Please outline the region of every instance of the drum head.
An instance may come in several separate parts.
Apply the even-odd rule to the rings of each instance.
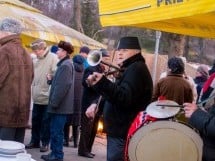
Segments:
[[[160,100],[162,101],[157,101],[153,102],[147,106],[146,111],[147,114],[153,117],[161,119],[172,117],[176,115],[180,110],[180,108],[178,107],[173,107],[175,106],[174,105],[178,105],[176,102],[169,100]],[[161,105],[169,105],[167,106],[159,106]],[[173,105],[174,106],[172,106],[170,105]]]
[[[132,137],[129,142],[128,147],[128,154],[130,161],[201,161],[202,157],[202,150],[203,144],[202,140],[198,134],[193,130],[189,127],[183,124],[175,122],[169,121],[156,121],[141,127]]]

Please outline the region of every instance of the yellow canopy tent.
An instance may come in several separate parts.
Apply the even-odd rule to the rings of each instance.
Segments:
[[[100,19],[102,26],[127,26],[143,28],[147,28],[156,30],[193,36],[209,38],[215,38],[215,4],[214,0],[132,0],[99,0],[99,9]],[[158,77],[156,69],[157,69],[157,62],[159,41],[160,33],[156,31],[156,38],[155,55],[153,71],[152,73],[154,82],[156,81],[156,77]]]
[[[106,46],[77,31],[50,18],[46,16],[45,16],[38,10],[18,0],[0,0],[0,19],[7,17],[11,17],[16,19],[20,21],[23,25],[23,31],[21,35],[22,40],[24,45],[28,45],[36,38],[40,38],[45,40],[53,44],[53,43],[57,43],[61,40],[67,41],[72,43],[76,50],[82,46],[82,45],[86,45],[90,47],[91,48],[106,48]]]
[[[181,34],[194,36],[201,37],[215,38],[215,0],[132,0],[99,0],[99,8],[100,18],[102,26],[132,26],[144,28],[148,28],[156,30],[169,32]]]

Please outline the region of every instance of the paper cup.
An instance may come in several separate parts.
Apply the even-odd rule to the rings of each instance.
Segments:
[[[31,161],[31,154],[23,153],[18,153],[20,154],[16,154],[16,160],[19,161]]]

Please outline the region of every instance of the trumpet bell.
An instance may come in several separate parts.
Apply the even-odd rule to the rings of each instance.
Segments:
[[[99,64],[102,60],[102,52],[98,50],[93,50],[88,54],[87,59],[87,61],[90,66],[95,66]]]

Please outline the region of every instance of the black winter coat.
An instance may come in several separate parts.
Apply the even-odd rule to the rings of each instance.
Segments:
[[[73,62],[75,71],[74,88],[74,103],[73,108],[74,106],[74,110],[73,114],[69,114],[67,118],[67,123],[74,126],[78,126],[80,125],[81,117],[81,101],[83,93],[82,79],[84,70],[83,62],[79,62],[73,59]]]
[[[126,139],[129,127],[138,113],[146,108],[149,103],[150,103],[152,95],[153,87],[152,79],[148,69],[145,63],[145,61],[141,54],[137,54],[123,62],[122,68],[125,69],[120,78],[117,79],[116,83],[113,83],[106,78],[107,77],[103,77],[97,84],[92,87],[101,94],[105,99],[105,103],[103,111],[105,128],[108,136]]]
[[[199,109],[194,112],[189,120],[189,122],[194,128],[198,129],[203,139],[203,145],[204,143],[203,152],[203,160],[201,161],[215,161],[215,106],[214,106],[208,111],[210,112],[201,111],[203,110]]]
[[[90,74],[91,75],[94,71],[95,72],[103,73],[104,70],[101,65],[96,65],[98,66],[90,66],[84,70],[84,76],[83,74],[82,84],[84,88],[83,89],[82,106],[82,113],[85,113],[88,107],[99,98],[100,94],[94,89],[93,88],[88,86],[86,82],[86,80]]]

